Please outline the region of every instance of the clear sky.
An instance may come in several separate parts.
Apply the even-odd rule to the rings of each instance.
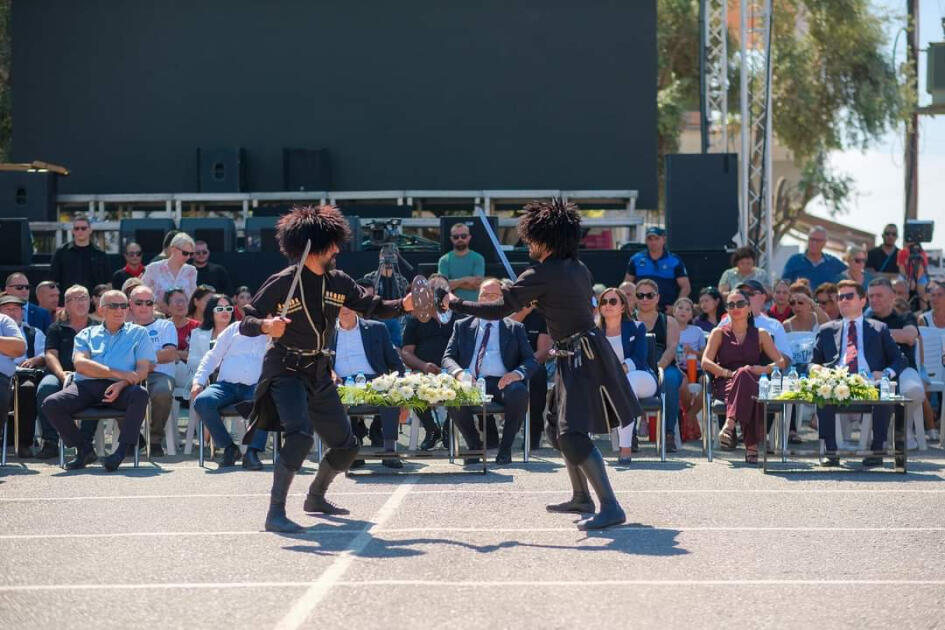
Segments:
[[[856,185],[856,196],[850,204],[850,214],[836,217],[839,221],[880,234],[883,225],[892,222],[902,226],[904,215],[904,131],[901,127],[865,152],[855,151],[839,152],[831,156],[832,165],[854,177]],[[945,248],[945,114],[934,117],[921,115],[919,129],[919,173],[918,218],[936,221],[933,243],[924,247]],[[941,20],[945,15],[945,0],[919,0],[919,49],[927,47],[928,43],[945,41]],[[905,25],[906,0],[873,0],[873,4],[883,10],[892,12],[901,18],[898,26],[889,31],[889,50],[892,50],[898,28]],[[932,98],[925,92],[925,53],[920,51],[919,88],[920,105],[928,104]],[[896,49],[896,64],[904,62],[906,53],[904,33],[899,39]],[[812,204],[811,213],[828,217],[822,207]]]

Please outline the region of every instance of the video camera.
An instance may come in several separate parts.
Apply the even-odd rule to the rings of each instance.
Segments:
[[[381,247],[387,244],[396,244],[402,232],[401,227],[401,219],[397,218],[393,218],[384,220],[379,219],[368,222],[362,226],[362,230],[367,230],[372,246]]]
[[[933,241],[934,221],[918,220],[906,220],[904,228],[904,243],[919,246],[923,243],[927,243]]]

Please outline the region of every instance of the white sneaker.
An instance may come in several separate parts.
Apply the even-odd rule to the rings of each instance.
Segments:
[[[927,432],[927,440],[932,441],[938,441],[940,438],[940,432],[936,429],[932,429]]]

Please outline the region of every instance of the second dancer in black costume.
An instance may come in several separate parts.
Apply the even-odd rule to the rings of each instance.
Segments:
[[[276,235],[281,251],[297,263],[270,277],[246,307],[239,331],[246,336],[269,335],[273,340],[265,355],[251,415],[253,423],[243,442],[248,443],[254,430],[284,431],[284,442],[275,465],[269,510],[265,522],[266,531],[293,532],[303,529],[286,516],[285,505],[290,484],[314,444],[314,435],[318,434],[327,448],[304,502],[304,510],[309,513],[348,514],[346,510],[335,505],[325,497],[328,486],[337,475],[347,470],[358,452],[358,445],[331,375],[330,344],[339,311],[343,305],[367,317],[378,319],[397,317],[412,309],[412,296],[388,301],[367,294],[346,274],[334,268],[334,260],[342,244],[351,238],[347,220],[336,207],[326,206],[297,208],[279,220]]]
[[[502,289],[503,302],[484,304],[462,300],[451,294],[444,299],[444,305],[458,313],[493,319],[507,316],[534,303],[545,317],[553,341],[557,369],[549,414],[548,437],[564,458],[572,487],[572,498],[564,503],[546,506],[549,511],[592,514],[578,523],[580,530],[599,529],[623,523],[627,519],[610,485],[602,455],[588,435],[609,433],[612,427],[627,425],[642,415],[642,410],[609,343],[595,325],[592,308],[593,284],[591,273],[577,258],[580,236],[580,216],[576,205],[555,199],[549,203],[533,202],[526,205],[518,226],[519,235],[528,246],[530,257],[537,262],[519,276],[513,284]],[[594,488],[601,509],[596,513],[587,482]]]

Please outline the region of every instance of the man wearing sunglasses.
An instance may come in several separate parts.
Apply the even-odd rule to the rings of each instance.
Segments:
[[[630,259],[625,276],[625,282],[633,282],[645,278],[652,280],[658,284],[660,297],[659,308],[671,314],[672,305],[678,298],[690,296],[691,286],[685,265],[680,258],[666,249],[666,233],[663,228],[649,227],[646,231],[646,249],[635,254]]]
[[[841,318],[824,323],[818,331],[811,363],[828,367],[847,367],[852,374],[866,370],[877,381],[885,373],[892,378],[902,374],[907,365],[887,325],[864,314],[866,295],[861,285],[851,280],[842,280],[838,286],[838,301]],[[836,406],[827,405],[818,409],[818,430],[825,443],[826,452],[824,466],[839,466],[836,438]],[[875,454],[864,458],[863,465],[868,467],[882,465],[882,450],[892,409],[886,405],[871,408],[873,433],[872,448]]]
[[[90,221],[87,216],[80,214],[74,218],[72,226],[73,240],[63,245],[54,253],[50,267],[49,278],[61,287],[69,287],[75,284],[85,286],[90,293],[96,285],[108,283],[112,276],[105,252],[91,243],[92,230]]]
[[[867,255],[866,266],[867,270],[877,273],[882,273],[898,275],[900,272],[897,262],[897,258],[900,250],[896,245],[896,241],[898,237],[898,227],[894,224],[887,224],[883,230],[882,235],[882,244],[870,250]]]
[[[792,255],[786,263],[781,278],[791,283],[801,278],[807,278],[811,287],[816,287],[826,282],[837,282],[847,267],[841,260],[823,251],[826,245],[828,235],[826,229],[821,226],[815,226],[810,229],[808,239],[808,246],[805,252]]]
[[[151,368],[147,378],[148,393],[151,404],[151,457],[159,457],[165,455],[161,444],[172,403],[172,394],[175,387],[175,361],[178,357],[177,350],[178,337],[176,328],[170,319],[158,319],[155,315],[155,303],[153,291],[148,286],[140,285],[131,290],[129,297],[131,321],[146,329],[157,359]]]
[[[9,275],[6,279],[4,293],[18,298],[24,301],[23,314],[23,322],[45,333],[52,321],[51,312],[29,301],[30,291],[30,284],[26,275],[20,272],[16,272]]]
[[[438,265],[438,272],[446,277],[450,283],[450,289],[458,296],[466,300],[475,301],[478,297],[479,288],[485,275],[485,261],[482,255],[470,248],[471,236],[470,227],[464,221],[453,225],[450,231],[450,237],[453,249],[439,258]]]
[[[138,243],[131,241],[126,244],[123,256],[125,261],[125,266],[119,269],[113,274],[111,283],[112,287],[119,289],[123,286],[124,282],[130,278],[138,278],[143,275],[145,268],[143,261],[143,249]]]
[[[124,320],[128,309],[128,300],[121,291],[111,290],[101,294],[99,311],[103,318],[102,324],[84,328],[75,336],[73,358],[76,376],[69,386],[45,399],[41,407],[47,419],[58,432],[66,446],[78,449],[75,458],[67,463],[66,468],[72,470],[83,468],[97,459],[91,442],[96,430],[95,422],[84,422],[81,431],[73,420],[74,414],[90,407],[104,405],[124,411],[120,424],[119,444],[113,453],[105,458],[103,464],[107,471],[115,471],[127,455],[136,447],[148,404],[148,393],[137,384],[146,379],[152,364],[158,360],[147,332],[142,326]]]
[[[210,254],[208,244],[202,240],[196,240],[194,246],[192,264],[197,270],[197,285],[206,285],[213,286],[218,292],[228,296],[231,295],[232,284],[227,269],[222,265],[210,262],[209,258]]]

